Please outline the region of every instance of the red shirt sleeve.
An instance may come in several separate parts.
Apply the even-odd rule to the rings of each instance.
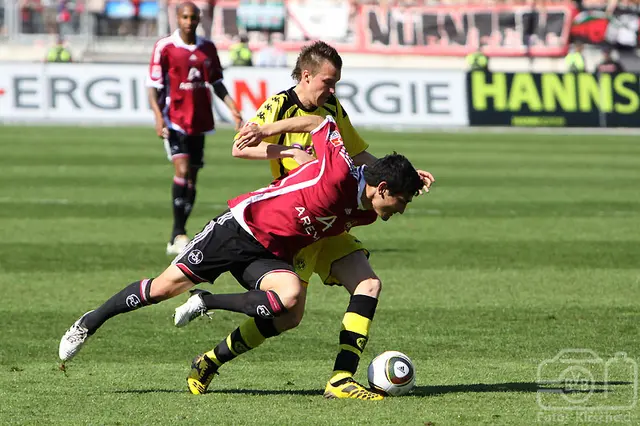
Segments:
[[[158,41],[155,43],[149,66],[149,71],[146,83],[147,87],[154,87],[160,89],[164,88],[164,77],[167,71],[166,50],[167,43],[166,38]]]
[[[311,132],[312,140],[317,159],[321,162],[325,162],[325,168],[332,177],[332,182],[337,182],[342,180],[344,175],[351,173],[356,175],[355,166],[351,158],[344,147],[344,143],[333,117],[327,116],[324,122]]]

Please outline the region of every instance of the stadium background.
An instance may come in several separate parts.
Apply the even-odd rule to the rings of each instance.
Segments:
[[[371,249],[373,266],[384,282],[383,295],[357,378],[365,382],[364,365],[377,353],[390,348],[408,353],[416,364],[417,384],[414,395],[364,407],[351,401],[324,401],[321,396],[337,348],[337,334],[347,301],[346,292],[311,282],[306,315],[301,326],[226,366],[206,397],[193,398],[183,385],[191,357],[214,345],[240,321],[241,315],[223,312],[179,330],[171,326],[171,313],[184,297],[115,319],[99,332],[63,374],[57,368],[57,346],[63,331],[89,306],[95,306],[131,280],[158,274],[168,262],[164,249],[170,210],[168,194],[171,167],[155,133],[143,86],[152,44],[169,25],[161,4],[106,1],[3,0],[0,16],[0,284],[4,296],[0,305],[0,423],[5,424],[364,424],[638,424],[638,288],[640,150],[634,130],[591,128],[638,125],[637,11],[635,2],[570,2],[357,2],[319,1],[270,3],[271,10],[283,12],[284,30],[276,43],[288,52],[287,69],[230,68],[226,49],[237,39],[239,2],[216,2],[211,37],[220,45],[227,86],[248,117],[263,98],[291,84],[289,73],[299,47],[317,36],[337,46],[346,62],[338,93],[375,156],[399,150],[439,179],[429,196],[416,200],[402,217],[354,231]],[[190,233],[220,211],[229,197],[263,185],[270,178],[267,165],[230,158],[231,129],[225,125],[207,141],[206,160]],[[567,364],[585,367],[592,376],[567,378],[559,361],[565,349],[589,349],[597,357]],[[603,46],[615,47],[628,72],[609,76],[593,74]],[[587,73],[567,73],[564,57],[578,38],[586,43]],[[42,61],[60,33],[74,56],[74,64],[53,64]],[[480,38],[490,60],[490,73],[468,73],[465,56],[477,49]],[[256,52],[267,43],[264,32],[250,31],[250,45]],[[226,275],[210,290],[236,292],[238,286]],[[456,35],[438,38],[413,37],[433,33]],[[547,126],[578,126],[569,132]],[[553,18],[530,18],[560,10]],[[528,126],[508,131],[496,126]]]

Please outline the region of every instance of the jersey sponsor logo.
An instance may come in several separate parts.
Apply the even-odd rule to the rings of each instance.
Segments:
[[[306,210],[304,207],[294,207],[298,213],[297,217],[298,216],[305,232],[306,233],[314,238],[314,241],[320,238],[317,231],[315,227],[312,223],[310,215],[304,215]]]
[[[203,254],[200,250],[196,249],[197,250],[192,250],[188,255],[188,260],[190,263],[195,265],[200,264],[203,260]]]
[[[343,141],[341,136],[339,132],[335,130],[331,132],[329,136],[329,140],[334,146],[338,146],[343,145]]]
[[[141,302],[138,296],[134,294],[132,294],[127,297],[125,301],[126,305],[130,308],[136,308],[140,306]]]
[[[195,67],[191,67],[188,74],[187,80],[189,81],[193,81],[197,79],[201,79],[201,75],[200,71],[196,68]]]
[[[206,87],[206,83],[198,80],[201,80],[202,76],[200,71],[196,67],[191,67],[188,74],[187,78],[188,82],[180,82],[179,89],[188,91],[202,88]]]
[[[337,216],[330,216],[328,217],[318,217],[314,218],[319,222],[326,226],[322,229],[323,233],[333,226],[333,224],[337,218]]]

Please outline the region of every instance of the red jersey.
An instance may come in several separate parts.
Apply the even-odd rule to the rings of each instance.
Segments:
[[[209,86],[223,78],[221,65],[215,45],[211,41],[196,37],[196,45],[188,45],[180,38],[178,29],[173,34],[157,41],[154,47],[150,65],[147,86],[166,90],[168,85],[168,97],[165,109],[165,120],[169,128],[190,135],[205,133],[214,129],[213,106],[213,100]]]
[[[318,158],[293,170],[284,178],[276,181],[268,187],[229,200],[228,204],[234,217],[239,224],[267,249],[284,260],[292,261],[294,255],[301,249],[322,238],[337,235],[354,226],[364,225],[372,223],[377,219],[377,214],[372,210],[364,210],[360,201],[366,185],[363,176],[363,167],[356,168],[346,151],[340,134],[332,117],[328,115],[324,122],[310,134]]]

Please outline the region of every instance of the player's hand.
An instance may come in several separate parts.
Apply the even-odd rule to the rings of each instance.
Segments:
[[[418,195],[422,195],[424,193],[428,193],[432,184],[436,181],[433,175],[429,172],[421,170],[417,170],[418,173],[423,182],[424,185],[422,189],[418,191]]]
[[[164,121],[161,117],[160,119],[156,119],[155,125],[155,129],[157,136],[164,139],[168,138],[168,134],[169,134],[167,127],[165,125]]]
[[[302,165],[310,161],[316,160],[315,159],[315,157],[307,151],[297,148],[293,148],[295,149],[291,150],[293,154],[293,159],[299,164],[297,165]]]
[[[251,147],[256,146],[263,140],[264,136],[262,130],[260,126],[252,122],[248,122],[239,132],[238,136],[234,143],[237,149],[241,150],[247,147]]]
[[[235,112],[237,113],[233,113],[233,117],[235,124],[235,130],[238,131],[242,128],[243,124],[243,120],[240,112]]]

